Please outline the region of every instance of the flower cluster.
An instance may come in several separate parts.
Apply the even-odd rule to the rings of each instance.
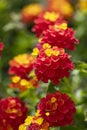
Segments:
[[[1,54],[3,50],[4,46],[4,45],[1,41],[0,43],[0,56],[1,58]]]
[[[24,124],[20,125],[19,130],[49,130],[50,127],[56,126],[56,127],[60,126],[64,126],[71,125],[73,122],[73,117],[76,112],[75,106],[74,103],[67,94],[61,93],[58,91],[52,94],[47,94],[46,97],[41,99],[39,105],[38,103],[38,108],[37,112],[35,116],[30,116],[26,118],[28,119],[26,119]]]
[[[70,18],[73,14],[73,8],[69,1],[67,0],[48,0],[48,10],[58,12],[66,18]]]
[[[65,52],[63,48],[59,48],[56,46],[50,47],[52,46],[47,43],[45,43],[40,50],[37,48],[34,49],[32,55],[37,55],[36,61],[35,61],[34,65],[35,73],[37,76],[38,80],[41,80],[46,83],[49,81],[47,80],[51,80],[54,84],[58,84],[58,83],[60,80],[61,79],[64,77],[68,77],[70,72],[70,70],[72,70],[74,66],[73,65],[73,64],[70,59],[70,56]]]
[[[38,87],[38,82],[37,78],[34,73],[33,70],[33,64],[35,60],[36,59],[31,56],[32,55],[26,54],[23,54],[19,55],[15,57],[11,60],[10,61],[9,63],[10,67],[8,73],[13,76],[11,77],[12,83],[10,84],[11,88],[18,88],[22,91],[24,91],[29,88],[34,87],[32,86]]]
[[[60,24],[56,24],[45,31],[43,32],[43,36],[41,40],[41,42],[42,44],[47,43],[48,43],[52,46],[58,46],[60,48],[66,48],[72,50],[74,50],[75,46],[75,44],[78,44],[78,40],[76,39],[74,35],[75,33],[75,32],[72,28],[68,28],[67,25],[67,23],[64,23]]]
[[[27,107],[25,106],[24,102],[23,102],[19,99],[17,98],[9,97],[6,99],[1,99],[0,102],[0,130],[18,130],[19,125],[24,122],[25,119],[27,115],[28,111]]]
[[[38,109],[40,113],[41,116],[48,122],[49,122],[50,126],[62,126],[71,125],[73,122],[73,115],[74,115],[76,111],[74,103],[67,94],[64,93],[64,94],[60,92],[56,91],[58,92],[56,92],[52,94],[47,94],[46,98],[42,98],[39,104],[38,105]]]
[[[25,23],[28,24],[26,23],[30,23],[36,18],[37,18],[38,15],[42,12],[43,12],[43,9],[42,5],[38,4],[31,4],[26,6],[22,9],[21,13],[21,17],[23,18],[21,18],[24,24]]]

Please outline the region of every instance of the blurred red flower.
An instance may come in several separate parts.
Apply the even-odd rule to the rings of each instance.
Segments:
[[[0,43],[0,56],[1,58],[1,54],[3,50],[4,46],[4,45],[1,41]]]
[[[28,111],[27,107],[26,107],[24,102],[23,102],[19,99],[17,98],[9,97],[6,99],[1,99],[0,102],[0,130],[18,130],[19,125],[24,122],[24,121],[27,116]]]

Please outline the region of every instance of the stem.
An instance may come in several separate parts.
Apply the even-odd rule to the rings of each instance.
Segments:
[[[54,127],[50,130],[60,130],[60,127]]]
[[[58,90],[55,89],[55,86],[51,81],[48,87],[47,92],[48,93],[53,93]]]

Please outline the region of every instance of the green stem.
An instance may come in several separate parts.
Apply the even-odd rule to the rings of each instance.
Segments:
[[[54,127],[50,130],[60,130],[60,127]]]
[[[50,81],[47,91],[47,93],[53,93],[57,91],[58,91],[59,87],[58,89],[58,86],[56,86],[51,82]]]

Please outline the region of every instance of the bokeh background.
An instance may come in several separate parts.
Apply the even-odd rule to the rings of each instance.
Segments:
[[[31,30],[31,29],[34,24],[34,22],[33,22],[35,18],[28,19],[28,18],[24,15],[28,13],[28,8],[26,11],[26,6],[37,3],[42,5],[44,10],[48,9],[48,5],[49,7],[50,5],[48,1],[50,0],[0,0],[0,40],[5,44],[4,49],[2,54],[2,58],[0,60],[0,98],[11,96],[16,97],[16,96],[20,98],[26,103],[29,108],[29,113],[31,114],[35,112],[36,106],[42,96],[43,97],[46,93],[46,84],[42,84],[42,87],[36,90],[37,89],[30,89],[25,92],[21,93],[17,90],[16,89],[12,89],[9,87],[9,83],[11,82],[8,74],[9,62],[13,57],[19,54],[27,53],[31,53],[33,48],[34,48],[38,41],[35,35]],[[75,102],[77,110],[77,115],[76,113],[74,124],[73,126],[60,128],[62,130],[87,130],[87,0],[64,0],[67,1],[69,5],[68,5],[62,0],[59,3],[59,0],[52,0],[58,2],[58,6],[57,4],[56,10],[60,11],[61,15],[68,21],[70,27],[74,28],[76,31],[76,36],[79,40],[79,44],[74,52],[68,52],[72,55],[72,59],[75,65],[75,69],[73,70],[69,79],[64,79],[57,87],[56,85],[57,90],[59,87],[62,92],[65,92],[71,96],[71,97]],[[32,16],[35,10],[34,11],[33,7],[31,12]],[[52,10],[55,11],[54,7]]]

